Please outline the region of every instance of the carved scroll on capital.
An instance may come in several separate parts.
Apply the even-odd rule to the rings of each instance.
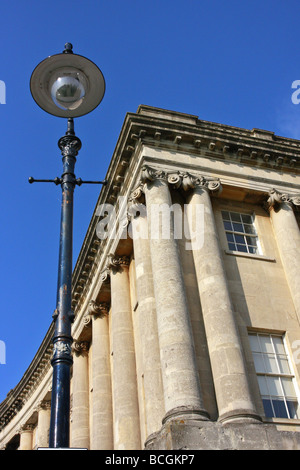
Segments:
[[[142,183],[146,183],[150,181],[160,180],[167,181],[168,173],[160,169],[155,169],[146,165],[142,167],[141,177],[141,181]]]
[[[49,400],[41,400],[38,404],[36,408],[35,409],[36,411],[45,410],[50,410],[51,408],[51,401]]]
[[[267,204],[269,208],[273,207],[275,210],[279,209],[281,204],[285,203],[296,206],[300,206],[300,195],[290,196],[289,195],[285,193],[281,193],[275,189],[273,188],[269,193],[268,197]]]
[[[124,255],[120,255],[110,254],[108,257],[107,267],[112,270],[115,271],[125,267],[128,267],[130,262],[130,258],[128,256]]]
[[[20,434],[29,432],[29,433],[33,432],[36,426],[36,424],[33,424],[27,423],[22,425],[17,429],[17,433]]]
[[[198,176],[197,175],[193,175],[187,172],[178,172],[176,173],[170,173],[168,176],[168,183],[176,189],[181,187],[185,192],[200,187],[204,188],[212,192],[221,192],[221,183],[218,178],[208,177],[202,175]]]
[[[197,187],[201,187],[208,190],[212,192],[220,192],[222,188],[221,183],[219,178],[212,177],[200,175],[193,175],[187,172],[183,172],[179,171],[175,172],[168,172],[159,169],[155,169],[145,165],[142,169],[141,179],[141,183],[132,194],[132,198],[133,197],[138,200],[141,199],[143,192],[143,186],[146,182],[151,181],[158,179],[165,181],[172,187],[175,189],[182,188],[185,192],[196,188]]]
[[[108,267],[106,267],[101,273],[100,278],[103,284],[105,284],[109,283],[110,277],[110,271]]]
[[[90,345],[88,341],[74,341],[73,345],[72,346],[73,351],[78,355],[85,355],[88,353],[89,347]]]
[[[90,316],[94,316],[95,318],[100,317],[102,318],[103,317],[108,315],[109,311],[109,304],[105,302],[103,302],[97,303],[97,302],[93,300],[89,302],[88,309],[88,313]]]

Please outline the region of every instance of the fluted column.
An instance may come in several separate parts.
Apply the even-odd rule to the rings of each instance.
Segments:
[[[92,319],[92,412],[92,430],[91,449],[96,450],[113,450],[113,422],[112,399],[111,371],[110,362],[109,331],[108,321],[109,307],[108,303],[97,303],[93,300],[89,304],[89,314]]]
[[[164,420],[170,419],[184,415],[188,418],[207,419],[208,415],[203,405],[198,374],[189,312],[187,305],[185,290],[178,247],[175,239],[171,213],[170,209],[172,204],[166,173],[146,167],[142,169],[142,179],[146,200],[151,258],[156,304],[158,331],[164,394],[165,409],[166,413]],[[161,217],[158,221],[157,214],[162,211]]]
[[[33,448],[33,433],[34,425],[30,424],[23,425],[19,432],[20,436],[20,443],[19,450],[32,450]],[[48,444],[47,442],[47,446],[48,448]]]
[[[156,313],[156,309],[150,250],[148,235],[148,226],[145,208],[144,204],[139,204],[138,199],[141,195],[141,191],[133,192],[129,210],[130,218],[130,226],[131,231],[130,235],[133,239],[136,279],[136,286],[138,305],[137,329],[139,334],[142,354],[143,393],[145,412],[145,418],[146,436],[147,438],[161,428],[162,419],[165,413],[159,349]]]
[[[284,269],[298,319],[300,321],[300,250],[300,234],[298,225],[293,210],[293,205],[300,206],[300,196],[291,197],[285,194],[282,194],[275,190],[270,191],[268,201],[270,214],[281,259]]]
[[[111,285],[111,307],[112,311],[111,326],[112,347],[113,359],[113,398],[114,420],[114,450],[136,450],[141,448],[139,414],[137,387],[136,367],[134,341],[133,335],[132,312],[130,295],[129,272],[128,274],[129,261],[128,257],[111,255],[109,261]]]
[[[185,190],[191,190],[188,200],[187,215],[190,232],[195,235],[191,242],[193,250],[194,261],[206,333],[218,407],[220,421],[243,420],[259,420],[252,397],[248,381],[248,376],[243,355],[242,347],[228,288],[219,243],[209,191],[218,189],[220,185],[218,181],[207,180],[203,178],[189,177],[185,175]],[[203,219],[198,215],[202,214]]]
[[[43,401],[39,404],[38,409],[38,414],[37,437],[37,447],[49,447],[49,438],[50,420],[51,402],[49,401]]]
[[[74,354],[73,355],[73,396],[72,415],[71,438],[71,447],[76,448],[84,448],[89,449],[90,442],[89,435],[89,366],[89,358],[88,353],[89,347],[89,343],[85,341],[75,341],[73,345]]]

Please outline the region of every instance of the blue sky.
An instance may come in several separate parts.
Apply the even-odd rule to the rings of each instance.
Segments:
[[[56,296],[61,190],[52,184],[28,184],[28,177],[51,178],[61,175],[61,155],[56,143],[66,130],[66,120],[48,115],[35,105],[29,90],[29,80],[34,67],[47,56],[62,52],[66,42],[72,42],[75,53],[88,57],[100,67],[106,79],[106,94],[100,106],[90,114],[75,120],[75,130],[83,145],[76,163],[76,176],[85,179],[104,179],[126,112],[135,112],[140,103],[197,115],[201,119],[250,129],[257,127],[288,137],[300,139],[300,106],[291,102],[293,80],[300,80],[299,26],[300,4],[298,0],[150,0],[68,0],[60,1],[12,0],[0,4],[0,79],[6,84],[6,104],[0,104],[0,160],[1,182],[0,186],[1,222],[0,238],[1,254],[0,284],[1,288],[0,317],[0,339],[6,346],[6,364],[0,364],[0,402],[19,381],[29,365],[49,326],[55,306]],[[85,185],[75,190],[74,231],[74,265],[84,238],[98,196],[99,186]]]

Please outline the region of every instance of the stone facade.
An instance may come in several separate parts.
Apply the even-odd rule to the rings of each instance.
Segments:
[[[195,116],[140,105],[137,113],[127,113],[106,177],[109,184],[102,189],[73,274],[73,362],[71,386],[71,447],[106,450],[173,449],[300,449],[300,414],[298,410],[300,378],[300,281],[299,270],[300,142],[257,129],[247,130],[200,120]],[[38,352],[20,382],[0,405],[0,445],[2,449],[34,449],[47,446],[50,418],[51,364],[53,325],[52,323]],[[253,349],[253,344],[261,344],[261,350]]]

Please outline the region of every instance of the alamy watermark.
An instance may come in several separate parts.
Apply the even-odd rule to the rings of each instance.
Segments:
[[[6,346],[4,341],[0,340],[0,364],[6,364]]]
[[[2,80],[0,80],[0,104],[6,104],[6,86],[4,81]]]
[[[100,217],[96,230],[97,237],[102,240],[107,239],[123,239],[129,237],[134,240],[139,239],[164,240],[173,239],[180,240],[184,240],[186,250],[201,249],[204,241],[204,205],[200,204],[196,205],[192,208],[185,204],[183,207],[179,204],[152,204],[148,210],[145,204],[139,203],[133,204],[128,207],[127,198],[120,196],[117,205],[119,209],[117,213],[115,206],[110,204],[103,204],[98,207],[95,214]],[[138,217],[144,218],[147,215],[148,225],[138,223]]]
[[[297,105],[298,104],[300,103],[300,80],[294,80],[292,83],[292,84],[291,88],[296,90],[292,93],[291,99],[292,103]]]

